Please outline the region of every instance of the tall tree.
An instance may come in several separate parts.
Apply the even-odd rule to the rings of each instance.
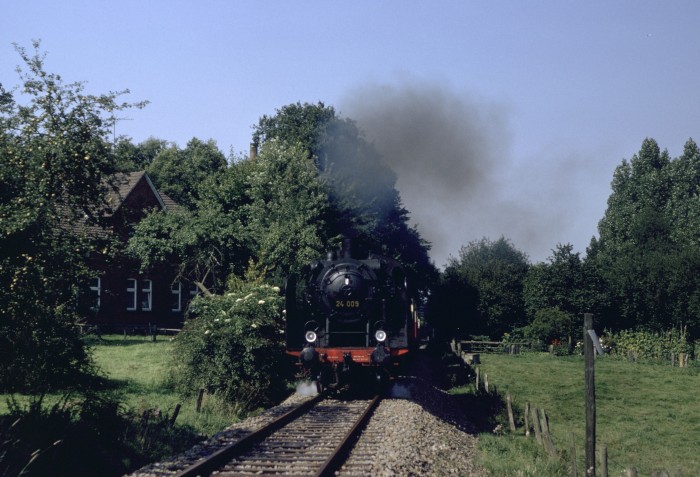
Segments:
[[[102,186],[114,167],[108,137],[116,112],[131,105],[117,103],[118,93],[97,96],[86,94],[81,83],[64,84],[60,76],[46,72],[39,44],[35,41],[33,54],[16,45],[24,66],[19,69],[25,103],[20,104],[0,86],[0,223],[0,369],[0,388],[38,390],[65,385],[88,368],[89,360],[76,331],[78,286],[87,281],[86,257],[95,244],[92,237],[78,234],[69,223],[98,223],[106,189]]]
[[[661,152],[655,140],[645,139],[639,152],[629,163],[625,161],[616,169],[606,213],[599,225],[600,238],[591,244],[590,260],[605,279],[614,306],[606,317],[605,325],[614,328],[648,328],[659,330],[677,325],[690,325],[696,328],[699,317],[696,306],[698,291],[694,277],[700,271],[697,250],[700,209],[697,204],[698,182],[700,170],[697,145],[691,140],[686,143],[683,156],[671,162],[666,151]]]
[[[473,309],[460,311],[460,316],[454,318],[461,322],[460,329],[467,334],[478,335],[487,335],[493,338],[499,338],[505,333],[524,325],[526,321],[523,297],[523,284],[529,265],[527,255],[516,249],[510,241],[503,237],[493,242],[486,238],[471,242],[459,250],[459,258],[450,258],[444,275],[456,277],[451,281],[460,283],[466,296],[477,294]]]

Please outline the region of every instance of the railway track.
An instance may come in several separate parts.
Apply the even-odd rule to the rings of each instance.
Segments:
[[[325,395],[321,395],[304,403],[255,432],[219,450],[176,474],[176,477],[262,475],[291,475],[330,476],[340,466],[381,399],[379,395],[370,400],[358,400],[346,401],[330,398]]]

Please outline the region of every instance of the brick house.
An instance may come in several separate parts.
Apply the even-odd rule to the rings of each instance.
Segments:
[[[176,264],[158,267],[145,273],[141,273],[138,261],[122,256],[116,259],[98,256],[92,258],[93,268],[99,272],[98,277],[91,280],[88,291],[90,310],[85,318],[86,324],[97,325],[103,330],[118,329],[146,329],[150,326],[180,329],[184,320],[184,311],[197,290],[178,281]],[[115,175],[114,181],[115,187],[109,189],[107,200],[107,211],[102,215],[106,225],[101,228],[91,227],[90,233],[95,233],[126,244],[135,225],[152,209],[172,211],[179,207],[171,198],[157,190],[145,171]]]

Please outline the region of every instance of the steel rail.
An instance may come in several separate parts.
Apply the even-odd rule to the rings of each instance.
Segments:
[[[352,428],[348,432],[341,443],[336,447],[332,454],[324,463],[315,475],[315,477],[327,477],[335,475],[335,472],[343,461],[347,453],[356,442],[359,435],[362,431],[371,417],[375,408],[376,408],[381,400],[381,395],[376,395]]]
[[[320,393],[315,397],[305,402],[276,419],[270,423],[233,443],[222,448],[201,460],[196,462],[178,473],[174,474],[177,477],[186,477],[207,476],[224,465],[234,457],[270,435],[277,430],[304,414],[322,400],[327,397],[327,393]]]

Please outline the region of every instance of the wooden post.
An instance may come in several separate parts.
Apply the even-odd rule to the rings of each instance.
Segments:
[[[571,477],[578,477],[577,472],[576,449],[575,444],[574,433],[570,431],[569,436],[570,457],[571,459]]]
[[[488,392],[489,394],[489,388],[488,375],[486,372],[484,375],[484,388],[487,394]]]
[[[585,411],[586,421],[585,452],[585,471],[587,477],[595,477],[596,473],[596,460],[595,445],[596,423],[595,388],[594,363],[595,358],[593,341],[587,330],[593,329],[593,314],[587,313],[584,316],[584,325],[583,329],[584,341],[585,382]]]
[[[608,477],[608,453],[607,446],[603,444],[601,451],[601,476],[604,477]]]
[[[480,368],[478,367],[477,366],[476,370],[475,387],[477,392],[479,391],[480,383]]]
[[[546,447],[552,458],[557,458],[557,454],[550,434],[548,422],[548,418],[544,409],[540,409],[540,416],[542,435],[544,446]]]
[[[638,477],[637,469],[635,467],[631,467],[631,468],[626,469],[626,477]]]
[[[529,436],[530,434],[529,413],[530,415],[530,403],[526,401],[524,413],[525,425],[525,436]]]
[[[514,416],[512,406],[512,402],[511,397],[509,393],[507,393],[506,396],[507,409],[509,421],[510,430],[514,433],[516,430],[514,419]]]
[[[538,444],[543,446],[543,443],[539,421],[537,408],[533,407],[532,406],[531,411],[532,423],[536,438]]]
[[[178,403],[175,408],[172,416],[169,423],[171,428],[172,427],[173,427],[178,416],[181,408],[181,404],[179,403]]]
[[[202,388],[200,388],[198,392],[196,403],[196,412],[200,412],[201,408],[202,401],[204,393],[204,389]]]

